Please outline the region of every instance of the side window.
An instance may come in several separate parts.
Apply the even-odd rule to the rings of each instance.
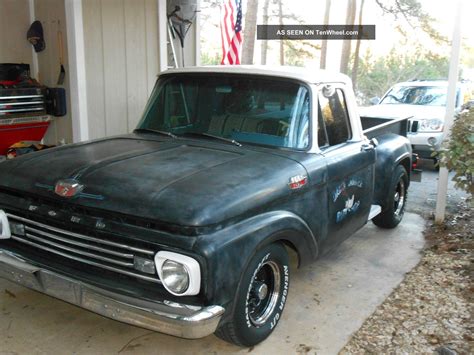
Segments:
[[[342,90],[338,88],[334,89],[327,86],[320,91],[318,96],[319,124],[318,135],[320,147],[337,145],[346,141],[351,138],[351,133],[349,119],[344,95]]]

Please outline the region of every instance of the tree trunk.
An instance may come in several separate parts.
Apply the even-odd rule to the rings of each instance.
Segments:
[[[261,64],[266,66],[267,62],[268,42],[267,40],[261,40]],[[263,25],[268,25],[269,16],[268,14],[269,4],[270,0],[265,0],[263,8]]]
[[[326,69],[327,48],[327,39],[323,39],[322,42],[321,47],[320,68],[322,69]],[[326,0],[325,12],[324,17],[324,26],[327,26],[329,23],[331,0]]]
[[[284,49],[284,41],[282,40],[280,40],[280,65],[284,65],[285,64]],[[279,0],[278,2],[279,24],[282,25],[283,25],[283,17],[282,4],[282,0]]]
[[[243,41],[242,57],[241,64],[253,64],[254,50],[255,46],[256,30],[257,19],[258,9],[258,0],[248,0],[247,5],[247,10],[245,16],[245,23]]]
[[[359,56],[361,41],[360,37],[356,42],[356,46],[354,54],[354,61],[352,71],[352,79],[354,90],[356,89],[358,71],[359,61]],[[361,30],[363,15],[363,9],[365,0],[361,0],[358,23],[359,25],[359,33]]]
[[[351,40],[344,40],[342,49],[340,67],[341,72],[346,74],[348,71],[348,65],[350,57],[351,51]],[[348,0],[347,6],[346,19],[346,25],[354,25],[356,8],[356,0]]]

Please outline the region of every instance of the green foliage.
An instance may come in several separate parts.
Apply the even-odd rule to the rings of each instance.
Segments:
[[[201,65],[216,65],[220,64],[221,60],[221,54],[219,53],[214,53],[214,55],[208,54],[210,53],[201,52]]]
[[[396,27],[396,30],[400,32],[403,36],[408,37],[412,35],[413,29],[420,29],[430,37],[433,40],[437,43],[447,42],[447,38],[441,35],[435,27],[435,19],[430,16],[429,13],[424,10],[419,0],[375,0],[378,6],[382,9],[384,13],[392,15],[400,25]],[[407,24],[410,29],[408,32],[405,28]]]
[[[359,71],[356,90],[361,104],[367,104],[369,99],[373,97],[380,97],[393,85],[399,82],[417,79],[441,79],[447,77],[449,68],[449,59],[430,52],[422,52],[420,49],[413,54],[400,54],[393,48],[387,56],[373,59],[369,50],[364,57],[360,59],[359,66]]]
[[[305,65],[305,60],[310,59],[315,57],[317,52],[321,49],[319,44],[314,44],[310,41],[300,41],[284,40],[285,52],[285,64],[293,66],[301,66],[301,67]]]
[[[467,111],[465,111],[456,117],[453,124],[450,139],[444,143],[444,149],[438,153],[440,160],[440,164],[455,172],[454,180],[455,186],[471,194],[471,197],[474,197],[474,107]]]

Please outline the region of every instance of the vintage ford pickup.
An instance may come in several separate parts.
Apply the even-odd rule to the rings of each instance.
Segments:
[[[278,323],[289,294],[290,280],[289,250],[296,251],[299,267],[313,261],[372,220],[379,227],[392,228],[402,221],[411,169],[411,147],[407,139],[407,119],[359,118],[350,79],[342,74],[296,68],[225,67],[221,66],[170,70],[160,75],[137,129],[131,134],[75,144],[23,156],[0,164],[0,276],[4,278],[116,320],[184,338],[199,338],[214,333],[226,340],[242,346],[251,346],[265,339]]]

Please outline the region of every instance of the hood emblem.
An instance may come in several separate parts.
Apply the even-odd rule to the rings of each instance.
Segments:
[[[67,179],[65,180],[60,180],[56,183],[55,187],[54,192],[58,195],[65,198],[70,198],[74,197],[78,194],[84,189],[84,185],[80,184],[78,181],[71,179]]]

